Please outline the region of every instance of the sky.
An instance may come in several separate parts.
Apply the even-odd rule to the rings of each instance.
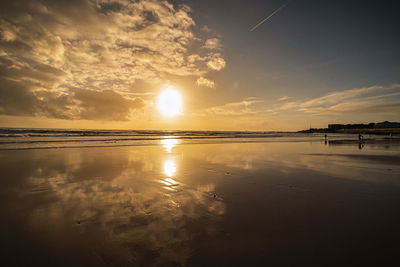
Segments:
[[[109,1],[105,0],[16,0],[0,2],[0,127],[139,129],[228,130],[292,131],[316,127],[326,127],[330,123],[362,123],[400,120],[400,21],[398,12],[400,5],[394,1],[247,0],[241,1],[183,0],[178,1],[124,0]],[[176,116],[162,116],[157,107],[158,98],[165,88],[174,88],[182,97],[182,113]]]

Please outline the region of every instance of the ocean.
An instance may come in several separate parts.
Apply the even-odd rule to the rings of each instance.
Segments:
[[[208,143],[251,142],[274,142],[278,141],[297,142],[311,142],[324,140],[324,134],[318,133],[276,132],[227,131],[165,131],[143,130],[99,130],[77,129],[38,129],[16,128],[0,128],[0,149],[23,149],[85,147],[125,146],[156,145],[164,140],[169,139],[179,140],[180,144]],[[354,134],[329,134],[329,140],[358,140],[358,136]],[[370,135],[369,137],[375,140],[385,138],[381,136]]]

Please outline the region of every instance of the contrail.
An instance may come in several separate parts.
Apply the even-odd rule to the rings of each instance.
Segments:
[[[259,23],[253,27],[250,31],[251,32],[253,31],[261,25],[268,20],[278,12],[289,4],[290,0],[284,4],[277,9],[267,17],[264,19]]]

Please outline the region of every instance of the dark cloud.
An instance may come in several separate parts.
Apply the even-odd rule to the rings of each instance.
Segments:
[[[0,114],[13,115],[34,116],[34,115],[65,119],[72,119],[75,117],[71,113],[71,107],[73,105],[73,101],[69,95],[46,91],[39,91],[33,92],[31,89],[33,85],[32,83],[25,81],[20,81],[18,82],[1,78],[0,79]]]
[[[74,104],[75,104],[73,99],[70,95],[51,92],[45,91],[39,91],[35,93],[35,97],[36,96],[38,100],[38,104],[37,111],[36,115],[62,119],[76,119],[76,110],[74,113]]]
[[[31,115],[36,113],[37,109],[38,101],[34,94],[29,90],[29,84],[22,82],[17,82],[1,78],[0,77],[0,114],[15,115]]]
[[[116,2],[103,2],[99,4],[101,12],[107,14],[109,12],[117,12],[121,11],[123,7],[120,3]]]
[[[79,107],[81,108],[79,116],[83,119],[96,120],[117,120],[121,121],[129,119],[129,115],[131,110],[143,108],[145,104],[142,99],[138,98],[133,100],[125,98],[119,94],[111,90],[99,91],[80,89],[75,89],[75,99],[80,102]]]
[[[122,95],[111,90],[98,91],[83,89],[74,89],[74,93],[70,94],[61,93],[44,90],[32,92],[30,88],[32,87],[32,83],[26,82],[17,82],[10,80],[0,78],[0,114],[6,115],[43,116],[62,119],[77,119],[100,120],[114,120],[121,121],[128,120],[132,111],[138,109],[142,109],[145,105],[144,101],[139,98],[131,99],[123,97]]]

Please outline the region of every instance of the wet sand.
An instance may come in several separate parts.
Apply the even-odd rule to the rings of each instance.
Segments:
[[[1,247],[3,266],[14,266],[238,266],[400,266],[400,212],[400,148],[390,144],[367,144],[360,148],[357,144],[327,145],[321,141],[295,142],[182,144],[177,140],[146,146],[87,148],[12,150],[0,150],[0,178]]]

